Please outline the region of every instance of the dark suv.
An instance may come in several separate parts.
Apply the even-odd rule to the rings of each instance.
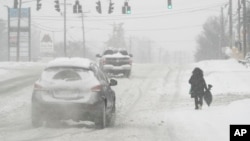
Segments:
[[[132,54],[128,54],[127,50],[123,49],[108,49],[104,51],[102,55],[98,54],[97,53],[96,57],[100,58],[99,64],[101,69],[105,72],[109,74],[113,74],[115,75],[120,74],[122,73],[125,77],[129,77],[131,73],[132,65]]]
[[[58,58],[48,63],[47,67],[45,69],[42,74],[40,79],[35,82],[34,88],[32,96],[32,113],[31,117],[33,126],[36,127],[42,126],[44,121],[49,124],[55,122],[55,121],[71,119],[75,121],[93,121],[99,127],[104,128],[109,125],[111,125],[114,118],[115,112],[115,93],[110,87],[117,85],[117,81],[113,79],[109,80],[107,77],[95,63],[87,59],[79,58]]]

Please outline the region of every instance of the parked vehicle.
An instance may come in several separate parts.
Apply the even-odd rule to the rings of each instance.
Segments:
[[[117,49],[111,48],[113,49],[108,49],[104,51],[102,55],[98,54],[95,56],[101,59],[100,60],[99,65],[101,69],[105,72],[109,74],[115,74],[113,75],[122,74],[126,77],[130,77],[132,68],[132,54],[128,54],[127,50],[123,49]]]
[[[107,126],[111,125],[115,112],[115,93],[110,87],[117,85],[117,81],[113,79],[109,80],[106,75],[102,71],[95,63],[87,59],[79,58],[58,58],[48,63],[39,80],[35,82],[34,88],[32,96],[32,125],[35,127],[43,126],[42,125],[44,121],[48,123],[56,121],[61,120],[71,119],[75,121],[92,121],[99,127],[104,128]]]

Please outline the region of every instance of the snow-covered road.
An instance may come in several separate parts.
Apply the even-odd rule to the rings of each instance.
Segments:
[[[93,123],[86,122],[74,123],[70,121],[51,128],[45,127],[37,128],[33,128],[30,121],[31,95],[33,84],[31,80],[38,76],[40,70],[32,71],[26,75],[24,83],[18,83],[17,85],[22,84],[19,89],[6,92],[6,88],[10,83],[1,83],[6,87],[1,87],[0,91],[5,93],[0,95],[0,140],[7,141],[77,141],[81,140],[92,141],[92,140],[99,141],[115,141],[119,140],[124,141],[198,141],[229,141],[229,124],[250,124],[250,110],[245,107],[250,107],[250,89],[248,94],[245,88],[241,94],[241,91],[237,91],[237,94],[228,92],[222,93],[223,89],[214,88],[214,101],[211,107],[204,105],[202,110],[194,110],[194,103],[188,94],[189,86],[188,82],[193,66],[184,66],[180,67],[176,66],[140,64],[134,64],[131,79],[123,78],[117,78],[118,82],[118,86],[112,88],[116,91],[117,103],[117,110],[116,123],[114,127],[110,127],[102,130],[96,129]],[[205,74],[205,79],[207,79],[208,83],[217,84],[216,82],[225,78],[217,76],[223,71],[208,70]],[[250,73],[246,71],[238,71],[237,75],[244,75],[244,77],[237,77],[237,83],[246,76],[250,76]],[[225,84],[231,86],[233,82]],[[250,81],[244,81],[249,84]],[[216,79],[212,78],[216,75]]]

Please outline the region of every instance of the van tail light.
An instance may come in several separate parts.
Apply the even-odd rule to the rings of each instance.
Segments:
[[[98,85],[91,88],[92,93],[93,92],[100,92],[102,87],[101,85]]]

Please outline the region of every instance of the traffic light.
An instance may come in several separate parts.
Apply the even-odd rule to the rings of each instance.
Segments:
[[[172,0],[168,0],[168,9],[172,9]]]
[[[80,5],[78,5],[78,13],[82,13],[82,6]]]
[[[127,12],[125,13],[130,14],[131,14],[131,7],[129,5],[127,8]]]
[[[76,0],[75,5],[73,7],[73,13],[82,13],[82,6],[80,5],[79,0]]]
[[[73,8],[73,13],[77,13],[77,5],[74,5]]]
[[[128,2],[125,2],[123,7],[122,8],[122,13],[125,14],[131,14],[131,8],[128,4]]]
[[[37,11],[41,9],[42,4],[39,2],[42,0],[37,0],[37,8],[36,9]]]
[[[76,0],[75,5],[79,5],[79,0]]]
[[[101,2],[99,1],[95,3],[97,4],[96,8],[97,11],[100,15],[102,13],[101,4]]]
[[[54,3],[55,1],[55,10],[59,12],[60,12],[60,5],[59,0],[55,0]]]
[[[110,1],[112,0],[110,0],[109,9],[108,13],[111,14],[112,13],[114,9],[113,5],[115,4]]]
[[[14,8],[17,9],[18,7],[18,0],[14,0]]]
[[[124,5],[122,8],[122,13],[125,14],[126,14],[126,7]]]

